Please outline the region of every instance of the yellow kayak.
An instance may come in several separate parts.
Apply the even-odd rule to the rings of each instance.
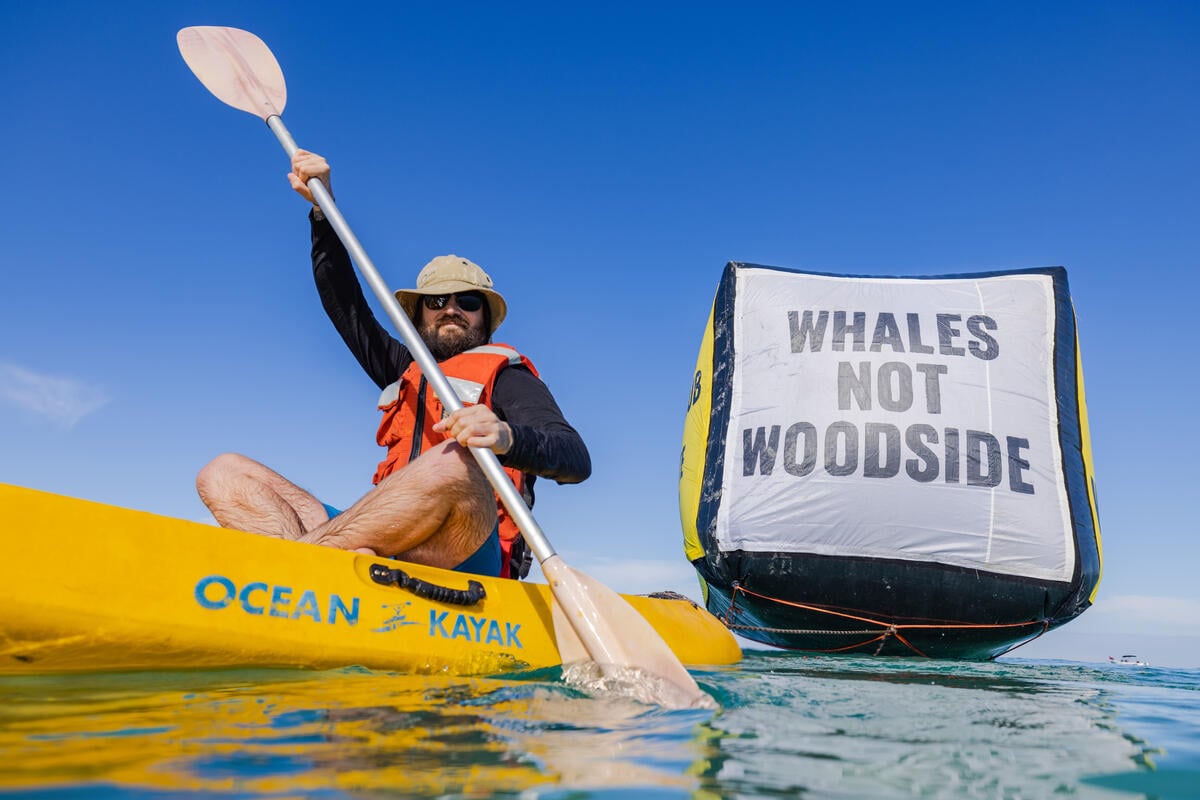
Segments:
[[[472,575],[265,537],[8,485],[0,484],[0,505],[5,531],[0,568],[0,675],[82,671],[260,666],[329,668],[354,665],[417,674],[487,674],[560,665],[548,586]],[[686,665],[725,665],[741,660],[740,647],[722,623],[688,599],[626,596]]]

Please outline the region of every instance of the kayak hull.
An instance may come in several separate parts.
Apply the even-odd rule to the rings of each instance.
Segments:
[[[324,669],[352,665],[417,674],[487,674],[560,665],[549,592],[546,585],[477,576],[292,542],[1,484],[0,507],[5,517],[4,556],[0,561],[0,674],[268,666]],[[717,619],[689,600],[626,596],[627,601],[652,624],[683,663],[690,665],[729,664],[741,659],[735,639]],[[468,606],[430,600],[371,578],[381,566],[448,589],[467,589],[471,580],[481,583],[486,596]]]

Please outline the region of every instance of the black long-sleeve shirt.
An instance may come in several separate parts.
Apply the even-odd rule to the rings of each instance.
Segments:
[[[492,410],[512,428],[513,441],[510,451],[498,457],[502,465],[527,473],[526,487],[532,504],[534,475],[549,478],[561,484],[581,482],[591,474],[590,456],[580,435],[565,419],[546,385],[522,365],[501,370],[494,384]],[[379,324],[364,297],[348,253],[328,221],[310,216],[312,235],[312,258],[314,277],[324,309],[346,344],[369,377],[382,389],[394,382],[414,360],[409,349]]]

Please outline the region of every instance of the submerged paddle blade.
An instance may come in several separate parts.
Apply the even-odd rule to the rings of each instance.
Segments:
[[[594,678],[585,671],[575,673],[587,689],[610,688],[625,694],[633,694],[643,701],[671,708],[715,708],[714,700],[702,691],[657,631],[623,598],[605,585],[570,567],[556,555],[541,563],[542,571],[550,584],[555,600],[552,610],[560,653],[566,669],[573,662],[589,659],[599,665],[603,675]],[[564,668],[564,676],[572,674]]]
[[[254,34],[235,28],[207,26],[181,28],[177,35],[178,47],[187,65],[204,86],[222,102],[265,119],[281,115],[286,103],[286,86],[280,66],[266,44]]]

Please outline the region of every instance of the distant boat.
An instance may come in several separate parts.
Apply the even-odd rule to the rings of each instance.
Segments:
[[[1149,662],[1138,659],[1137,655],[1127,654],[1116,658],[1109,656],[1110,663],[1118,665],[1129,666],[1150,666]]]

